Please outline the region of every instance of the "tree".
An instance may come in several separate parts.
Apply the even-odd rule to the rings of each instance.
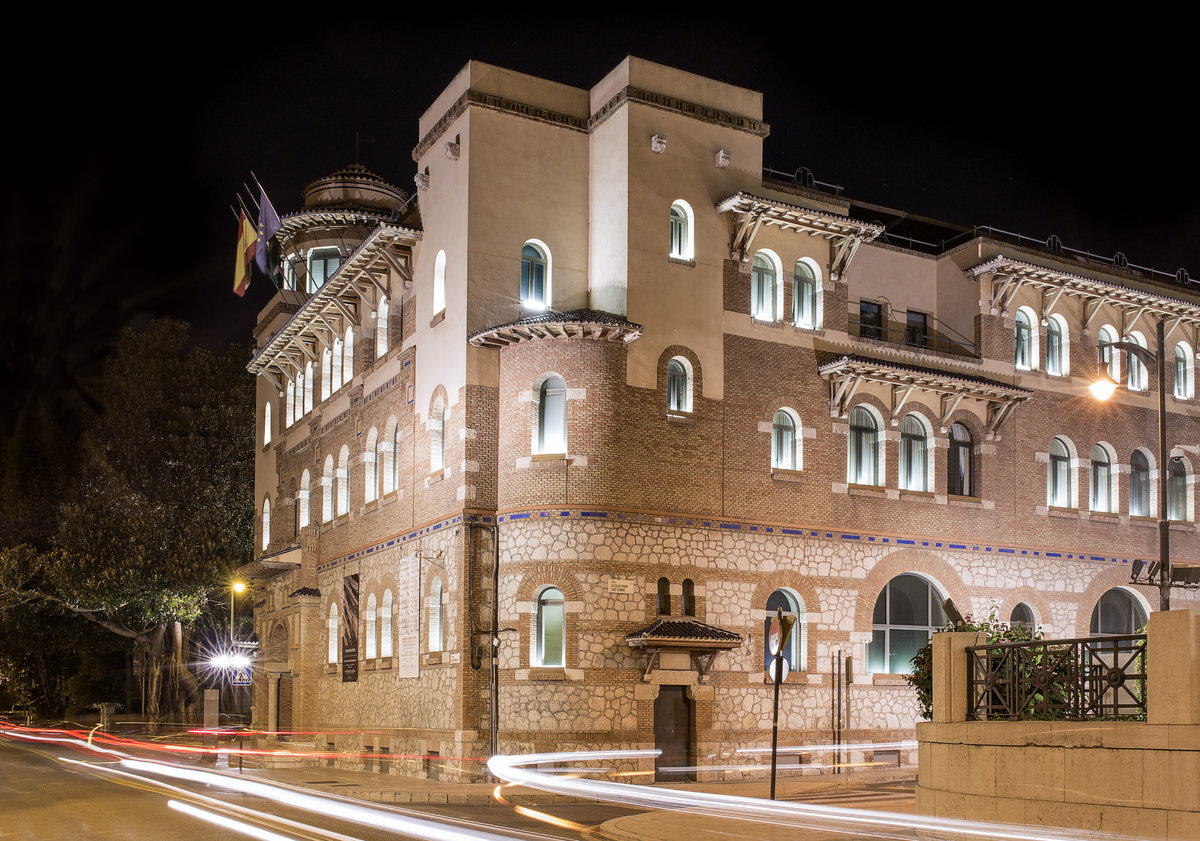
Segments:
[[[251,559],[254,416],[253,379],[245,371],[246,351],[234,347],[222,354],[187,347],[187,325],[159,319],[142,331],[127,329],[121,333],[98,386],[97,397],[103,409],[79,444],[80,475],[59,513],[52,547],[42,552],[26,544],[0,549],[0,597],[12,605],[33,600],[54,604],[142,647],[147,660],[149,713],[184,709],[199,689],[187,656],[189,630],[205,611],[210,590],[221,589],[233,569]]]

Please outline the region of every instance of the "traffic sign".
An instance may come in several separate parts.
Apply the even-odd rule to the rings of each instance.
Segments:
[[[782,665],[782,676],[779,682],[785,683],[790,672],[790,664],[786,658],[773,657],[768,667],[766,673],[769,680],[774,681],[775,677],[775,666],[777,662]]]
[[[251,686],[251,679],[249,669],[245,667],[237,667],[234,670],[231,682],[231,686]]]

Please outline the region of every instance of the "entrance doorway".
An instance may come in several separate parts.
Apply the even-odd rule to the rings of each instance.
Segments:
[[[695,771],[676,770],[693,766],[692,755],[692,702],[687,696],[687,686],[660,686],[654,709],[654,724],[655,748],[660,752],[656,760],[655,781],[679,781],[695,779]]]

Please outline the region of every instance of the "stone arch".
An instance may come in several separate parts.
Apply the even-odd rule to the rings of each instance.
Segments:
[[[922,549],[899,549],[877,561],[860,585],[854,620],[854,631],[868,633],[872,632],[874,606],[885,585],[893,578],[904,573],[916,574],[928,580],[960,606],[969,604],[967,588],[958,572],[945,560],[933,553]]]
[[[993,601],[997,609],[997,620],[1008,623],[1014,608],[1021,603],[1029,605],[1034,611],[1036,628],[1053,628],[1054,615],[1049,602],[1043,592],[1027,585],[1006,591],[1002,598]],[[1055,633],[1051,630],[1051,637]]]
[[[516,601],[532,601],[539,591],[548,586],[556,586],[564,595],[564,599],[570,601],[582,601],[584,597],[582,587],[576,577],[559,565],[548,563],[534,565],[526,569],[517,588]]]
[[[268,633],[264,656],[268,669],[274,671],[290,671],[289,656],[289,637],[286,622],[276,621]]]

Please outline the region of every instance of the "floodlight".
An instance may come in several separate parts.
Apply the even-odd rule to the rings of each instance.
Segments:
[[[1136,558],[1133,564],[1131,574],[1131,582],[1136,583],[1141,572],[1145,565],[1145,561]]]

